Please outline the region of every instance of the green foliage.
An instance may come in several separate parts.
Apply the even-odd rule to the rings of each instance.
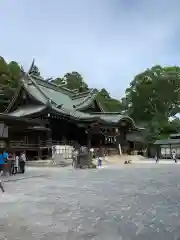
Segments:
[[[77,72],[73,71],[73,72],[65,74],[63,78],[57,78],[53,81],[52,82],[58,85],[60,85],[66,83],[66,88],[70,89],[71,90],[75,90],[76,88],[79,92],[83,92],[88,90],[88,86],[83,79],[83,77]]]
[[[102,95],[101,94],[100,92],[97,96],[97,99],[100,103],[105,113],[106,112],[121,112],[122,108],[122,105],[120,101],[116,99],[111,98],[107,98]]]
[[[21,71],[20,67],[17,62],[13,61],[12,61],[8,64],[9,72],[9,78],[10,76],[9,82],[10,86],[15,88],[16,87],[18,86],[20,77],[21,77]]]
[[[15,90],[18,86],[20,77],[21,77],[21,71],[20,67],[17,62],[13,61],[12,60],[9,64],[3,59],[5,58],[0,57],[0,111],[3,112],[7,107],[9,103],[9,102],[14,94]]]
[[[110,95],[105,88],[104,88],[99,91],[101,92],[99,92],[102,97],[106,99],[110,99],[111,98]]]
[[[21,71],[19,66],[17,62],[13,61],[11,61],[8,65],[6,62],[1,56],[0,59],[0,80],[1,90],[2,88],[11,87],[17,87],[18,85],[19,80],[21,75]]]
[[[136,76],[130,84],[130,88],[126,89],[126,97],[125,97],[128,107],[129,105],[128,111],[131,116],[136,120],[147,121],[151,121],[152,118],[158,114],[164,115],[167,118],[175,115],[179,111],[180,97],[179,93],[180,87],[180,67],[169,67],[163,68],[159,66],[155,66],[154,68],[148,69],[144,72]]]
[[[58,78],[60,77],[56,78],[56,79],[51,81],[51,82],[56,84],[57,85],[61,85],[65,83],[65,80],[62,78]]]
[[[180,100],[180,68],[175,66],[173,67],[167,67],[155,66],[150,69],[148,69],[142,73],[138,74],[130,84],[130,87],[126,91],[126,95],[122,102],[123,102],[123,107],[132,118],[137,122],[144,122],[147,124],[146,133],[146,138],[148,141],[152,141],[160,136],[166,135],[171,132],[180,130],[174,124],[169,122],[169,118],[175,115],[179,112]]]
[[[51,81],[57,85],[67,84],[65,86],[69,89],[73,90],[77,89],[79,92],[83,92],[88,90],[88,86],[83,79],[83,77],[77,72],[73,72],[65,74],[63,78],[56,78],[55,80]],[[104,88],[100,90],[97,98],[100,103],[102,106],[104,111],[107,112],[120,112],[121,110],[121,104],[119,100],[110,98],[110,95],[105,88]]]

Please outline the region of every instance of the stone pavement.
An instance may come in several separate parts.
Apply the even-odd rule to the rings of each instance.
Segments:
[[[0,239],[17,240],[15,239],[35,240],[33,239],[54,240],[58,239],[65,240],[89,239],[102,240],[162,240],[180,240],[180,165],[146,164],[130,164],[132,165],[112,166],[103,169],[83,170],[76,170],[69,168],[29,168],[29,176],[33,174],[40,177],[26,179],[19,181],[5,183],[6,192],[3,197],[0,192],[0,204],[1,208],[0,219]]]
[[[48,168],[45,172],[44,169],[45,168],[38,168],[26,166],[26,172],[23,174],[17,173],[19,174],[8,176],[1,176],[0,179],[4,182],[16,181],[26,179],[38,177],[46,176],[46,173],[48,173]]]

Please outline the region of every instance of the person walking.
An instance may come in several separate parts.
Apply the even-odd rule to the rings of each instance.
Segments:
[[[25,173],[25,169],[26,157],[25,152],[22,152],[19,159],[20,168],[20,172],[23,173]]]

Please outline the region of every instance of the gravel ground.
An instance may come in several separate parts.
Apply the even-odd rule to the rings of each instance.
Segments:
[[[63,169],[55,168],[48,169],[38,168],[29,168],[27,175],[29,176],[34,174],[35,177],[18,181],[5,183],[6,192],[4,196],[0,194],[0,239],[16,240],[17,239],[30,240],[34,239],[53,240],[74,240],[78,239],[111,240],[154,240],[180,240],[180,165],[173,164],[169,165],[144,164],[144,165],[133,164],[126,166],[112,166],[101,169],[89,170],[73,170],[70,168]]]

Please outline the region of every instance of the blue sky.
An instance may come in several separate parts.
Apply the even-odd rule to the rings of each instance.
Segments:
[[[0,27],[1,31],[0,46],[0,54],[7,60],[15,60],[22,64],[27,70],[34,56],[43,76],[48,77],[62,76],[66,73],[74,70],[80,72],[88,83],[90,87],[107,88],[112,96],[119,98],[123,96],[124,92],[134,75],[155,64],[168,65],[180,65],[180,46],[179,42],[180,30],[180,17],[179,13],[180,5],[180,0],[123,0],[38,0],[34,1],[30,0],[1,0],[0,5]]]

